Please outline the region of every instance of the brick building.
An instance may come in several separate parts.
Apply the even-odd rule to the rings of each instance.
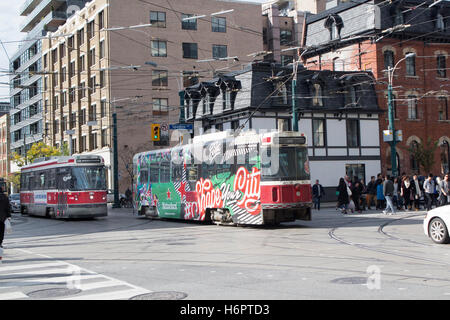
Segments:
[[[169,124],[179,123],[180,98],[179,93],[184,87],[195,83],[200,77],[210,77],[216,72],[240,69],[242,64],[253,60],[247,54],[262,51],[262,33],[261,8],[259,4],[239,1],[183,0],[170,1],[156,0],[150,2],[133,0],[93,0],[67,20],[56,32],[51,33],[52,37],[43,41],[43,68],[44,134],[46,143],[59,147],[66,143],[72,146],[72,153],[95,154],[103,157],[109,170],[108,179],[111,187],[113,178],[113,117],[117,114],[117,126],[120,190],[124,191],[130,184],[132,156],[136,153],[154,148],[150,133],[152,123]]]
[[[450,47],[450,19],[446,18],[450,15],[450,3],[444,1],[432,6],[432,1],[401,0],[392,2],[356,0],[341,4],[307,19],[303,43],[307,50],[303,55],[304,62],[310,69],[345,71],[373,71],[380,108],[388,111],[387,96],[388,79],[386,70],[393,67],[399,62],[395,70],[393,80],[395,120],[395,130],[403,130],[403,141],[397,145],[397,165],[399,172],[429,174],[420,168],[414,156],[408,151],[409,147],[416,147],[418,143],[423,143],[430,139],[438,142],[438,148],[435,152],[433,174],[442,174],[449,171],[450,121],[448,71]],[[383,172],[390,173],[391,167],[390,145],[381,140]],[[380,118],[380,130],[388,130],[388,115],[386,111]],[[410,57],[400,62],[409,53],[414,53],[415,57]]]

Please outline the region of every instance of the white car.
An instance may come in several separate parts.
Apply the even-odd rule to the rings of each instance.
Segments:
[[[448,227],[450,224],[450,204],[443,206],[428,211],[423,223],[424,233],[429,237],[436,243],[442,244],[450,242]]]
[[[18,193],[14,193],[16,194],[11,194],[9,197],[11,209],[12,212],[20,212],[20,194]]]

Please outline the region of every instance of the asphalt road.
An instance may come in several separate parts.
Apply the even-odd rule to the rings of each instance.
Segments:
[[[274,227],[228,227],[198,223],[152,220],[133,216],[128,209],[111,209],[108,217],[93,220],[63,221],[15,215],[13,219],[13,234],[6,235],[4,261],[0,268],[0,300],[15,299],[93,299],[97,300],[126,299],[139,296],[143,299],[206,299],[210,300],[251,299],[297,300],[326,299],[450,299],[450,246],[433,244],[424,234],[422,228],[424,212],[405,212],[389,217],[373,210],[360,214],[342,215],[333,208],[313,212],[313,221],[299,221]]]

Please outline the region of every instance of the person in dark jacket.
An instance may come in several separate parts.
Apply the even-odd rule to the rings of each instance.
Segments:
[[[377,190],[375,176],[371,176],[371,180],[370,181],[367,185],[367,194],[366,199],[367,207],[370,211],[371,210],[372,200],[374,203],[376,207],[376,200]]]
[[[348,189],[347,185],[344,179],[345,178],[340,178],[338,188],[337,186],[338,202],[338,206],[343,214],[347,214],[347,210],[349,202],[349,197],[347,189]]]
[[[4,237],[5,229],[5,221],[11,217],[11,209],[9,199],[4,193],[2,188],[0,186],[0,263],[2,258],[1,252],[2,254],[3,250],[3,245],[2,245]]]
[[[360,203],[361,189],[360,182],[355,182],[351,190],[352,194],[351,197],[355,205],[355,211],[358,211],[360,214],[362,211],[360,207]]]
[[[320,205],[321,197],[325,195],[325,192],[323,187],[319,182],[319,180],[316,180],[316,183],[313,185],[312,190],[313,195],[314,209],[318,209],[320,212]]]

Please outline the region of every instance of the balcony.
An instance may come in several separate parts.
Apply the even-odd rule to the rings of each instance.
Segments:
[[[42,0],[34,9],[28,16],[28,17],[25,21],[20,27],[21,32],[28,32],[34,29],[35,26],[40,23],[40,22],[44,16],[46,18],[53,13],[55,18],[64,17],[64,21],[66,20],[67,14],[66,12],[52,10],[55,8],[59,8],[66,1],[60,0]]]
[[[32,12],[40,2],[42,0],[29,0],[25,1],[21,7],[20,6],[19,12],[21,16],[26,16]]]

